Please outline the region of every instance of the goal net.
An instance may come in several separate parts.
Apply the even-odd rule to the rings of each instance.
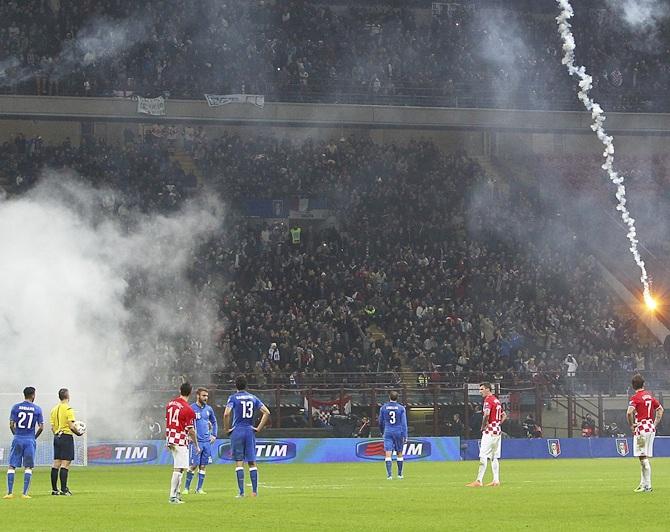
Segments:
[[[23,394],[0,394],[0,420],[4,418],[4,422],[0,422],[0,466],[7,466],[9,461],[11,444],[13,437],[9,428],[9,415],[13,405],[23,401]],[[53,461],[53,435],[49,419],[50,410],[55,404],[42,404],[39,400],[35,402],[42,408],[44,419],[44,429],[42,435],[38,438],[35,459],[35,466],[50,466]],[[86,432],[82,437],[75,437],[75,459],[72,465],[84,466],[88,465],[87,454],[88,436]],[[77,398],[77,403],[73,405],[76,419],[86,420],[86,398],[79,394]]]

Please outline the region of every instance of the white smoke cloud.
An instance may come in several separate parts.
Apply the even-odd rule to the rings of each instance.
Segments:
[[[150,36],[148,20],[138,16],[134,16],[123,20],[117,20],[107,17],[97,17],[89,20],[77,33],[73,39],[64,41],[61,51],[54,58],[50,65],[40,65],[37,71],[20,66],[21,62],[17,57],[11,57],[0,63],[0,85],[6,85],[12,82],[21,83],[44,73],[43,68],[51,79],[61,79],[83,67],[118,56],[138,44],[146,41]],[[13,72],[10,77],[6,71],[13,68]]]
[[[607,5],[619,15],[627,24],[636,29],[646,29],[655,28],[659,23],[670,15],[670,9],[667,3],[661,2],[657,0],[607,0]]]
[[[57,174],[46,179],[26,196],[0,202],[0,240],[3,244],[0,256],[0,352],[4,354],[0,382],[5,391],[19,390],[28,385],[37,386],[40,397],[54,397],[58,388],[65,386],[86,398],[89,422],[95,417],[98,437],[106,432],[105,418],[116,425],[110,428],[118,437],[119,426],[109,415],[110,409],[117,412],[135,386],[151,378],[149,366],[156,365],[165,376],[170,372],[170,360],[166,359],[165,348],[157,339],[186,334],[203,343],[203,357],[214,353],[214,333],[219,327],[212,299],[188,280],[187,273],[195,249],[220,227],[221,207],[209,198],[193,201],[172,216],[132,214],[122,223],[101,207],[112,193],[89,188]],[[129,282],[131,278],[143,280],[140,289],[131,291]]]

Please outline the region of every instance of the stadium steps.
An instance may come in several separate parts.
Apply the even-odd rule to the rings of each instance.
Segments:
[[[178,163],[187,175],[191,173],[197,178],[199,188],[203,182],[203,177],[192,156],[187,152],[181,149],[176,149],[170,156],[171,160]]]

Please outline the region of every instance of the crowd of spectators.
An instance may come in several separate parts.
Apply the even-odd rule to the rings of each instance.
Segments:
[[[561,62],[561,45],[554,19],[557,13],[523,2],[460,5],[446,3],[432,12],[428,3],[421,9],[393,2],[371,5],[332,4],[307,0],[201,0],[146,0],[140,4],[126,0],[13,0],[0,4],[0,91],[35,94],[130,95],[202,98],[204,93],[224,94],[231,93],[263,94],[274,101],[389,102],[430,105],[544,108],[578,108],[573,83]],[[669,79],[666,57],[670,34],[667,20],[654,20],[654,29],[643,32],[629,25],[603,2],[578,5],[573,27],[577,42],[577,58],[594,76],[594,95],[609,108],[620,110],[668,110],[663,91]]]
[[[414,141],[403,147],[354,137],[323,141],[310,140],[296,144],[272,138],[242,138],[229,134],[211,140],[201,133],[191,145],[202,181],[199,185],[160,146],[129,134],[120,146],[90,140],[75,148],[69,142],[47,147],[40,138],[25,139],[22,135],[0,147],[0,174],[16,176],[8,187],[9,194],[20,194],[36,180],[42,167],[71,167],[95,184],[105,182],[123,192],[123,201],[144,210],[174,210],[198,185],[216,191],[229,207],[221,232],[192,258],[200,281],[220,288],[216,299],[225,328],[215,343],[214,357],[194,357],[198,348],[181,339],[188,361],[177,356],[170,365],[176,373],[208,368],[221,380],[240,371],[250,374],[258,384],[278,382],[296,387],[312,378],[341,379],[345,372],[387,373],[398,381],[406,370],[418,373],[417,384],[496,377],[511,382],[587,373],[668,367],[666,352],[639,334],[639,320],[616,304],[593,258],[579,246],[564,246],[547,238],[554,220],[515,183],[494,180],[466,153],[443,153],[429,141]],[[246,198],[319,198],[330,214],[322,220],[258,220],[242,216]]]

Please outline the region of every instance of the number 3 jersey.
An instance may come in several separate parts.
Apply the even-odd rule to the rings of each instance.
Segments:
[[[264,406],[262,402],[256,396],[245,391],[241,391],[229,396],[226,407],[232,409],[233,415],[233,419],[232,428],[253,427],[255,413]]]
[[[501,435],[502,406],[499,400],[495,395],[491,394],[484,399],[483,406],[483,414],[488,416],[488,423],[482,433],[495,436]]]
[[[189,441],[188,430],[194,427],[195,417],[195,413],[187,401],[180,397],[176,397],[167,404],[166,409],[166,440],[168,445],[183,446],[188,446]]]
[[[656,411],[660,405],[657,399],[649,392],[645,390],[638,390],[630,399],[629,405],[635,409],[635,436],[646,433],[655,433],[654,419]]]

